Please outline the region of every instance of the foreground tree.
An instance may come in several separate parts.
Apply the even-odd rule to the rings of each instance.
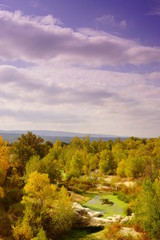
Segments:
[[[6,176],[8,170],[10,166],[9,162],[10,154],[10,150],[7,144],[7,142],[4,142],[1,136],[0,138],[0,186],[3,186]]]
[[[51,184],[47,174],[43,174],[36,172],[30,173],[30,175],[27,183],[24,188],[25,194],[23,198],[22,203],[24,206],[24,214],[22,218],[16,224],[13,228],[13,235],[16,240],[22,239],[27,240],[34,238],[39,239],[40,234],[45,235],[47,240],[51,238],[53,239],[67,231],[69,231],[72,225],[72,219],[73,215],[72,204],[71,200],[66,190],[62,187],[60,191],[57,191],[55,185]]]
[[[160,177],[153,182],[150,180],[145,181],[144,183],[142,192],[139,195],[136,202],[135,207],[135,214],[137,222],[142,226],[145,231],[149,234],[151,238],[155,240],[159,239],[160,233]]]

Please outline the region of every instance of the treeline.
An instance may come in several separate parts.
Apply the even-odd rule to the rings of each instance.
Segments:
[[[64,171],[66,175],[66,178],[78,177],[82,175],[90,175],[90,173],[94,171],[98,171],[102,174],[116,174],[122,177],[131,177],[136,178],[149,176],[151,179],[155,179],[158,176],[160,168],[160,138],[150,139],[140,139],[132,137],[124,141],[118,139],[114,141],[109,140],[107,143],[101,140],[97,141],[90,142],[88,137],[81,140],[77,137],[73,138],[69,145],[64,145],[58,141],[54,144],[53,151],[57,160]]]
[[[65,184],[74,180],[78,184],[80,177],[87,179],[92,184],[94,180],[94,176],[101,176],[111,174],[116,174],[121,177],[128,177],[145,179],[144,186],[141,195],[137,200],[137,206],[135,203],[135,210],[138,223],[154,238],[157,231],[157,224],[154,229],[150,222],[152,218],[155,224],[159,218],[158,226],[160,227],[160,213],[155,210],[158,215],[152,216],[153,211],[149,211],[150,205],[149,203],[152,199],[154,205],[157,200],[160,207],[159,186],[160,154],[160,138],[148,139],[140,139],[132,137],[124,141],[118,140],[105,142],[101,140],[90,142],[89,137],[82,139],[76,137],[71,140],[70,144],[64,143],[58,140],[53,144],[50,142],[46,142],[40,137],[29,132],[25,135],[22,135],[15,144],[9,145],[0,138],[0,235],[18,240],[41,239],[56,239],[64,233],[71,229],[74,217],[74,213],[72,207],[72,201],[67,191],[64,187],[58,187],[59,183]],[[148,205],[143,206],[142,199],[144,200],[148,193],[152,196],[158,194],[156,199],[151,197],[148,201]],[[148,211],[150,218],[144,219],[144,211]]]

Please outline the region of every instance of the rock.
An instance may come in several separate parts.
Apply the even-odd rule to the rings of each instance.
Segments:
[[[107,224],[109,224],[122,221],[122,216],[120,215],[114,215],[113,217],[101,218],[99,217],[103,215],[102,212],[94,211],[88,208],[84,208],[84,207],[77,203],[74,203],[73,206],[74,210],[75,208],[75,213],[74,222],[73,226],[78,228],[85,227],[103,227]]]
[[[113,217],[109,216],[111,217],[107,217],[107,219],[115,223],[115,222],[119,222],[123,219],[121,215],[118,215],[114,214]]]
[[[78,228],[84,227],[88,226],[90,221],[90,217],[87,212],[83,207],[81,209],[81,205],[79,206],[78,207],[79,203],[78,205],[74,204],[75,214],[74,213],[73,223],[73,227]]]
[[[113,217],[118,221],[120,221],[124,218],[120,215],[118,215],[114,214]]]
[[[129,221],[130,220],[128,216],[125,217],[125,218],[121,220],[121,223],[125,223]]]
[[[92,217],[100,217],[104,215],[100,212],[96,211],[95,211],[89,209],[88,212],[89,216]]]
[[[115,187],[118,189],[122,187],[122,186],[126,186],[128,188],[133,188],[135,186],[135,182],[129,181],[125,181],[127,182],[119,182],[115,184]]]
[[[124,182],[124,185],[129,188],[133,188],[135,186],[135,182],[131,181],[128,181]]]
[[[122,227],[120,231],[120,233],[124,236],[132,236],[132,237],[137,239],[141,239],[142,234],[137,232],[132,228],[126,227]]]
[[[73,226],[76,227],[80,228],[83,227],[99,227],[103,225],[104,225],[104,221],[99,221],[99,219],[102,219],[97,217],[102,216],[102,213],[97,211],[94,211],[88,208],[84,208],[84,207],[77,203],[73,203],[73,207],[75,210],[75,214],[73,222]]]
[[[131,215],[132,216],[126,216],[125,218],[121,219],[121,223],[125,223],[132,220],[134,217],[135,216],[133,212]]]
[[[93,224],[99,226],[104,226],[109,223],[112,223],[112,220],[107,219],[103,218],[94,217],[93,219],[92,217],[90,224],[93,225]]]
[[[73,208],[77,209],[76,210],[80,209],[84,209],[84,207],[82,207],[79,203],[75,202],[73,204]]]

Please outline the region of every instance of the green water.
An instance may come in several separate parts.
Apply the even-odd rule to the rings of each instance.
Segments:
[[[123,216],[125,216],[124,210],[127,206],[129,204],[122,202],[124,201],[119,200],[116,195],[111,194],[101,193],[102,194],[95,195],[92,199],[82,205],[85,207],[87,207],[93,210],[102,212],[104,218],[109,216],[113,216],[115,214]],[[108,199],[109,202],[112,202],[112,204],[103,204],[103,201],[100,199]]]

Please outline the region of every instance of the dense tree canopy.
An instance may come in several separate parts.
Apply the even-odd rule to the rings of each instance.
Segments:
[[[132,137],[122,141],[118,139],[106,142],[101,140],[90,142],[89,136],[82,139],[77,137],[73,138],[69,144],[57,140],[53,145],[51,142],[46,142],[40,137],[29,132],[25,135],[23,134],[14,144],[10,145],[0,137],[0,234],[11,239],[37,240],[41,239],[46,240],[56,238],[70,229],[72,225],[73,214],[72,201],[67,191],[64,187],[59,187],[63,185],[74,190],[72,183],[76,184],[76,190],[87,190],[95,184],[97,180],[112,174],[116,174],[123,178],[125,177],[140,180],[141,183],[144,179],[143,189],[136,201],[135,210],[137,222],[141,225],[143,229],[149,233],[152,238],[157,240],[160,233],[160,179],[159,175],[160,169],[160,138],[148,139],[140,139]],[[141,185],[140,188],[134,192],[134,200],[141,189]]]

